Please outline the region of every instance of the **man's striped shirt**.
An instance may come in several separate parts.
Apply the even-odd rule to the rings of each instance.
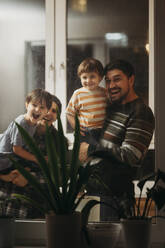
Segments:
[[[133,101],[122,105],[117,104],[113,104],[109,107],[106,120],[103,129],[102,137],[98,145],[90,145],[88,151],[88,156],[93,154],[103,157],[108,157],[116,160],[117,161],[125,163],[132,166],[136,166],[140,164],[146,153],[150,144],[154,130],[154,117],[152,112],[150,108],[144,104],[140,98],[138,98]]]

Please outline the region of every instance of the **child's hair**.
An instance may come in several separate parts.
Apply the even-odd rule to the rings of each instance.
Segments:
[[[128,78],[132,76],[133,75],[135,75],[134,67],[129,62],[125,60],[118,59],[118,60],[113,61],[106,65],[104,71],[104,75],[108,73],[106,72],[116,69],[120,70],[126,75],[127,75]]]
[[[55,102],[57,104],[59,113],[61,114],[62,106],[62,105],[59,99],[57,99],[59,98],[54,95],[52,95],[52,102]]]
[[[92,58],[86,58],[86,59],[82,61],[78,67],[77,73],[79,77],[80,77],[82,73],[97,72],[102,78],[104,74],[103,64],[102,66],[102,64],[99,60]]]
[[[43,89],[38,88],[38,89],[33,90],[32,92],[28,94],[26,98],[26,102],[27,104],[31,102],[34,103],[41,103],[42,105],[43,101],[46,105],[47,109],[51,109],[50,108],[52,104],[52,95],[48,92]]]

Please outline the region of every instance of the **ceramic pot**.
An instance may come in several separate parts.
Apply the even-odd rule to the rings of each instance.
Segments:
[[[137,219],[136,220],[130,219],[122,219],[121,222],[123,236],[125,248],[150,248],[151,238],[151,234],[152,220],[151,218],[147,218],[143,220]]]
[[[87,230],[91,244],[91,247],[94,248],[113,248],[117,242],[118,240],[121,228],[121,224],[116,222],[94,222],[92,223],[88,223],[87,228]]]
[[[15,223],[14,218],[6,216],[0,216],[0,248],[10,248],[14,247],[15,235]]]
[[[76,248],[80,248],[80,244],[81,226],[81,213],[79,212],[74,212],[76,213],[65,215],[57,215],[53,214],[49,215],[46,216],[46,223],[47,243],[47,247],[50,248],[64,248],[69,247]]]

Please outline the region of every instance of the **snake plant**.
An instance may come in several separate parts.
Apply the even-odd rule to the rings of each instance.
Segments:
[[[38,208],[43,214],[54,213],[59,215],[64,214],[72,214],[76,209],[79,204],[85,195],[83,193],[81,197],[77,198],[78,195],[86,184],[90,176],[91,172],[90,166],[87,164],[84,168],[80,163],[78,158],[79,154],[80,142],[80,128],[78,118],[76,114],[75,119],[75,124],[76,122],[74,137],[74,142],[71,159],[69,167],[66,160],[67,153],[67,149],[61,121],[59,113],[57,118],[58,126],[58,154],[55,147],[54,141],[48,126],[46,126],[46,143],[48,159],[45,158],[35,142],[28,134],[20,125],[16,123],[20,133],[28,146],[30,150],[35,156],[37,160],[45,182],[44,184],[39,183],[34,176],[30,172],[23,168],[22,164],[12,158],[10,158],[16,167],[19,171],[28,181],[44,202],[43,206],[34,200],[26,196],[18,194],[13,194],[13,196],[29,203]]]

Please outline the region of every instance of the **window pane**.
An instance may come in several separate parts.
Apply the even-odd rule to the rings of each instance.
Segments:
[[[45,81],[45,63],[43,58],[45,51],[44,45],[42,41],[45,40],[45,0],[0,0],[0,58],[1,56],[0,65],[0,105],[1,103],[0,114],[1,118],[0,125],[0,133],[4,131],[12,120],[20,114],[24,114],[25,97],[28,92],[37,87],[44,87]]]
[[[77,67],[82,60],[87,57],[94,57],[98,59],[105,65],[112,60],[120,58],[121,59],[125,59],[129,61],[134,65],[136,72],[136,76],[135,87],[137,94],[144,98],[145,103],[148,103],[148,51],[146,47],[148,48],[148,31],[149,27],[148,18],[148,0],[136,0],[132,1],[126,0],[94,0],[96,1],[88,0],[68,0],[67,31],[67,102],[68,102],[74,90],[81,86],[80,81],[77,76]],[[67,131],[71,131],[69,127]]]

